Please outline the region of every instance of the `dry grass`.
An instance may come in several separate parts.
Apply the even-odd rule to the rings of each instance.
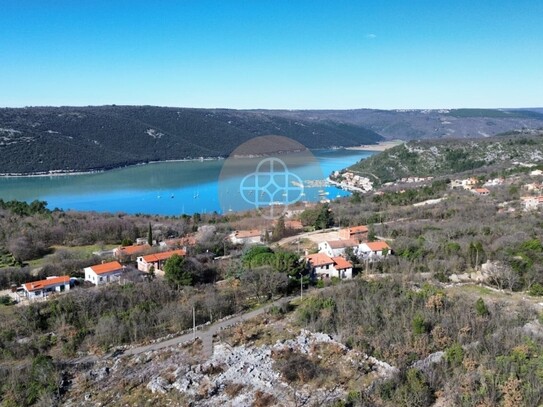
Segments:
[[[285,340],[294,338],[294,334],[289,330],[284,328],[283,323],[278,329],[277,322],[273,322],[274,318],[267,316],[262,316],[225,330],[219,334],[219,339],[225,342],[232,346],[237,346],[250,344],[254,346],[273,345],[279,340]]]
[[[252,406],[253,407],[264,407],[273,406],[277,405],[277,401],[275,397],[273,395],[257,390],[255,393],[254,400]]]
[[[230,383],[225,386],[224,391],[231,399],[235,398],[244,388],[244,385],[239,383]]]

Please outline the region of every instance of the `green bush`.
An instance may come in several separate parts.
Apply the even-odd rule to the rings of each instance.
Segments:
[[[455,343],[445,350],[445,361],[452,366],[460,366],[463,360],[464,355],[464,351],[462,347],[459,343]]]
[[[539,283],[536,283],[532,285],[528,291],[528,294],[532,296],[543,296],[543,285]]]
[[[4,306],[12,305],[15,303],[11,297],[7,295],[2,295],[4,296],[0,296],[0,305],[6,305]]]
[[[489,315],[490,314],[488,309],[482,298],[480,298],[476,301],[475,306],[475,308],[477,315],[484,317]]]

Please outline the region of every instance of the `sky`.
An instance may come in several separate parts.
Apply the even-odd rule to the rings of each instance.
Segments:
[[[320,109],[350,109],[359,108],[406,109],[472,107],[543,107],[543,0],[372,1],[314,0],[223,0],[131,1],[101,0],[0,0],[0,106],[9,107],[48,105],[96,105],[115,104],[213,108]]]

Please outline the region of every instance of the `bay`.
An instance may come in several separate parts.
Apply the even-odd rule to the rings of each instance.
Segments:
[[[250,203],[237,200],[227,204],[221,195],[226,191],[238,189],[246,170],[235,176],[231,176],[226,180],[221,177],[221,169],[230,160],[206,160],[202,161],[187,161],[163,162],[132,166],[96,173],[71,175],[31,177],[0,177],[0,198],[7,200],[17,199],[29,202],[36,199],[47,201],[49,208],[54,209],[108,212],[115,212],[172,215],[235,211],[253,208]],[[315,159],[313,163],[305,162],[297,165],[294,171],[304,181],[315,181],[324,179],[334,171],[342,169],[374,154],[368,151],[336,149],[338,150],[312,150]],[[318,185],[313,187],[305,186],[303,200],[316,201],[326,198],[333,199],[339,196],[346,196],[350,193],[331,186],[324,187]],[[253,158],[245,163],[248,169],[263,159]]]

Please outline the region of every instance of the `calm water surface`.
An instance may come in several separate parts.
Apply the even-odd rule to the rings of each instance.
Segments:
[[[224,195],[237,190],[241,181],[247,172],[242,172],[237,176],[231,176],[226,180],[220,176],[225,160],[169,162],[134,166],[92,174],[43,177],[0,178],[0,198],[7,200],[15,199],[29,201],[36,199],[48,201],[48,208],[60,208],[66,210],[89,210],[107,212],[143,213],[169,215],[216,212],[221,213],[231,210],[251,209],[251,205],[245,202],[236,201],[226,204]],[[345,168],[373,154],[372,152],[348,150],[316,150],[312,152],[316,159],[313,163],[301,164],[293,170],[303,181],[326,178],[331,172]],[[344,197],[350,193],[331,187],[318,187],[304,188],[304,200],[315,201],[325,198],[333,199],[339,195]],[[247,169],[258,164],[258,158],[246,163]]]

